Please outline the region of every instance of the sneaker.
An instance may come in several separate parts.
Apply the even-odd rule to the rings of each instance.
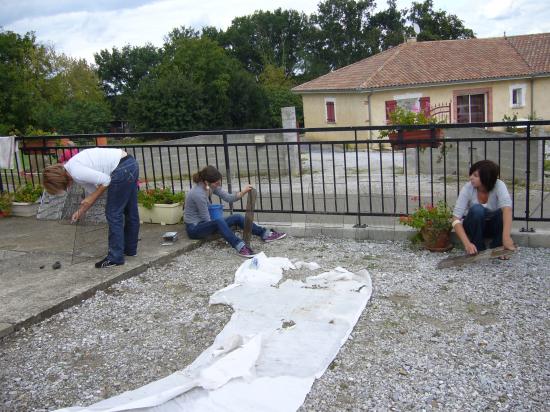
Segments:
[[[282,239],[285,237],[286,237],[286,233],[271,231],[270,235],[265,238],[264,241],[265,242],[270,242]]]
[[[110,267],[123,265],[125,263],[115,263],[111,261],[106,257],[105,258],[95,264],[95,267],[98,268],[106,268]]]
[[[239,252],[238,251],[239,256],[246,258],[251,258],[255,256],[256,254],[246,245],[242,247]]]

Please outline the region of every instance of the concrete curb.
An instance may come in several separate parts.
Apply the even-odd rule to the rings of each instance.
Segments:
[[[339,226],[325,226],[300,223],[295,223],[288,225],[281,223],[274,223],[269,226],[295,237],[312,237],[322,235],[335,238],[362,240],[387,241],[406,241],[416,232],[402,225],[390,226],[367,226],[364,228],[356,228],[352,225],[348,224],[344,224]],[[550,248],[550,230],[539,229],[535,232],[522,232],[514,228],[512,231],[512,237],[514,241],[518,246],[538,248]],[[460,243],[453,231],[451,234],[453,242],[459,246]]]

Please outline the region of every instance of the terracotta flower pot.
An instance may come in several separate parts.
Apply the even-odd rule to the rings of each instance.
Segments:
[[[453,246],[450,240],[450,230],[443,231],[436,229],[426,227],[421,230],[424,246],[429,250],[435,252],[442,252],[450,250]]]
[[[403,130],[403,140],[400,140],[397,132],[393,132],[389,134],[389,139],[391,144],[394,149],[402,149],[412,147],[417,147],[423,148],[430,147],[436,148],[441,145],[444,133],[442,129],[435,129],[435,137],[436,141],[432,142],[431,134],[431,130],[427,129],[420,129],[416,130]],[[405,143],[408,141],[427,141],[426,143],[422,142],[418,144],[419,143]],[[401,142],[405,142],[404,144]]]

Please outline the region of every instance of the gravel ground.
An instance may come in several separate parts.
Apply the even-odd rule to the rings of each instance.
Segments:
[[[549,318],[550,249],[520,249],[510,261],[487,261],[461,268],[436,270],[435,265],[442,255],[409,248],[407,244],[390,242],[378,243],[326,238],[310,239],[288,238],[271,244],[252,243],[269,256],[286,256],[293,260],[317,261],[324,270],[342,266],[353,272],[366,267],[371,274],[374,288],[372,297],[349,339],[323,376],[316,381],[300,411],[383,410],[550,410]],[[209,295],[231,283],[235,271],[242,260],[221,241],[214,241],[178,258],[169,265],[150,269],[142,275],[120,283],[84,302],[39,324],[10,336],[0,343],[0,404],[3,411],[49,410],[72,405],[86,405],[145,384],[184,368],[209,345],[231,316],[231,309],[225,306],[208,306]],[[312,273],[303,270],[286,272],[288,276],[300,278]]]

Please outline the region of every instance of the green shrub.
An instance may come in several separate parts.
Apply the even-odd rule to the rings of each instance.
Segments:
[[[28,183],[16,189],[14,196],[14,201],[24,203],[33,203],[40,199],[41,195],[42,197],[43,189],[41,185],[32,186],[34,185]]]
[[[394,125],[421,125],[426,124],[426,125],[439,123],[435,117],[430,117],[426,116],[423,112],[414,112],[397,107],[394,111],[390,113],[389,118],[389,124]],[[380,132],[380,137],[387,137],[391,133],[397,132],[394,130],[385,130]]]
[[[12,197],[9,193],[5,192],[4,193],[0,193],[0,217],[10,215],[12,207]]]
[[[185,198],[185,192],[179,192],[173,193],[170,189],[164,188],[163,189],[157,188],[153,188],[155,189],[141,190],[138,193],[138,203],[144,207],[148,209],[152,209],[154,204],[173,204],[183,202]]]

